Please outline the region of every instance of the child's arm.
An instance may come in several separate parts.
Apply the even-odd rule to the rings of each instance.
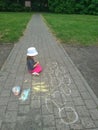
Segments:
[[[35,67],[40,63],[37,61],[34,66]]]

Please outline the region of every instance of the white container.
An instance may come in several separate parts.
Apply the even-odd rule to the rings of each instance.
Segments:
[[[20,94],[21,90],[20,86],[14,86],[12,89],[13,94],[17,96]]]

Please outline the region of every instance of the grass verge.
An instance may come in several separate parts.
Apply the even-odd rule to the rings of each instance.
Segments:
[[[47,22],[50,27],[59,39],[64,43],[72,44],[87,45],[85,46],[92,45],[98,45],[98,16],[86,15],[74,15],[58,14],[44,13],[43,15]]]
[[[6,43],[13,43],[17,41],[20,37],[21,36],[23,35],[23,31],[25,30],[26,26],[32,15],[32,13],[13,13],[1,12],[0,15],[0,44],[4,43],[8,44]]]

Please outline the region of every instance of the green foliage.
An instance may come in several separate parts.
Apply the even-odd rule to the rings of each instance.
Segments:
[[[74,13],[74,7],[75,1],[73,0],[54,0],[54,2],[51,0],[48,1],[49,3],[48,2],[50,11],[57,13]]]
[[[51,0],[48,0],[49,8],[49,9],[51,12],[60,13],[64,13],[71,14],[69,13],[73,14],[71,13],[84,14],[92,14],[97,15],[98,13],[98,0],[53,0],[55,1]]]
[[[1,0],[0,1],[0,11],[6,11],[7,7],[7,3],[5,1]]]
[[[32,10],[35,11],[47,11],[48,9],[48,0],[31,0],[32,6]]]
[[[23,10],[23,6],[21,6],[21,5],[17,3],[15,3],[11,4],[8,8],[8,12],[9,11],[19,12]]]
[[[98,15],[98,0],[92,0],[90,5],[88,7],[88,13],[91,14]]]
[[[92,14],[97,15],[98,13],[98,0],[79,0],[81,1],[77,1],[77,3],[75,5],[75,13],[82,14]]]
[[[13,3],[12,0],[0,0],[0,11],[15,11],[13,12],[20,11],[32,11],[30,10],[37,11],[48,11],[57,13],[70,14],[87,14],[98,15],[98,0],[30,0],[31,2],[31,8],[25,7],[24,8],[25,2],[25,0],[13,0]]]

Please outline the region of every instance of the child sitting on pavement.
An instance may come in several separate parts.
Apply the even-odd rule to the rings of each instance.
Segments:
[[[35,56],[39,54],[38,53],[35,47],[31,47],[27,49],[27,63],[28,71],[33,75],[37,75],[37,77],[42,70],[42,68],[38,61],[35,61]]]

